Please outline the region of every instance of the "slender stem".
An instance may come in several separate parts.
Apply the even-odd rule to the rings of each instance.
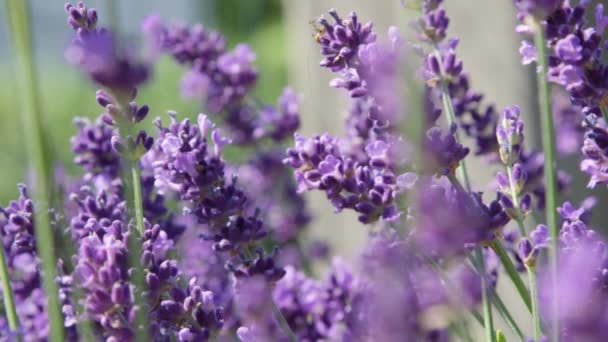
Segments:
[[[5,311],[9,326],[11,332],[17,333],[19,326],[19,322],[18,318],[14,299],[14,295],[10,281],[4,248],[3,246],[0,246],[0,275],[2,283],[2,291],[4,302]]]
[[[480,267],[480,272],[482,291],[482,297],[484,317],[486,338],[487,342],[494,342],[494,329],[491,304],[489,300],[488,291],[489,287],[487,281],[484,258],[482,251],[482,247],[477,247],[475,250],[475,256],[477,260]]]
[[[444,83],[441,87],[442,97],[442,101],[444,110],[447,114],[448,124],[456,124],[456,118],[454,112],[452,101],[447,87]],[[465,188],[470,189],[471,188],[467,169],[466,164],[464,159],[462,159],[458,168],[457,171],[465,186]],[[456,130],[455,137],[458,142],[460,141],[459,130]]]
[[[458,298],[458,293],[454,290],[456,287],[445,272],[443,268],[434,260],[429,257],[426,260],[436,273],[444,284],[443,288],[447,291],[449,301],[456,307],[464,307],[463,303]],[[484,320],[481,314],[474,308],[468,308],[468,310],[478,323],[484,328]]]
[[[140,259],[141,255],[141,247],[145,226],[144,222],[143,199],[141,184],[141,176],[139,166],[137,161],[128,160],[124,158],[129,171],[123,170],[122,177],[127,189],[132,190],[132,193],[126,195],[131,219],[135,219],[136,231],[129,235],[128,243],[130,252],[129,257],[129,262],[134,271],[132,278],[135,288],[134,292],[135,298],[135,303],[138,307],[135,319],[135,328],[136,340],[142,342],[148,341],[147,311],[145,303],[145,297],[143,294],[146,290],[145,273],[142,267]],[[120,92],[112,92],[117,104],[117,109],[120,113],[120,118],[128,118],[130,109],[128,97]],[[133,136],[135,129],[134,124],[128,120],[122,120],[118,122],[120,135],[124,142],[128,136]],[[130,177],[125,173],[130,172]]]
[[[512,166],[506,166],[508,178],[510,184],[510,188],[513,205],[517,213],[517,217],[516,222],[517,222],[520,234],[522,237],[526,236],[526,232],[524,224],[520,216],[520,211],[519,196],[517,192],[513,176]]]
[[[532,299],[532,307],[534,326],[534,341],[539,342],[542,334],[541,329],[541,324],[539,308],[538,297],[538,292],[536,280],[535,267],[530,265],[526,265],[527,270],[529,279],[531,295]]]
[[[525,337],[522,331],[507,308],[503,301],[494,288],[491,292],[492,296],[492,300],[495,306],[498,310],[501,315],[506,321],[515,334],[519,337],[521,341],[525,341]]]
[[[141,180],[140,171],[137,162],[133,162],[131,166],[132,183],[133,189],[134,201],[133,206],[135,210],[134,214],[136,222],[136,226],[138,231],[141,236],[143,236],[144,228],[143,200],[142,197]]]
[[[495,240],[490,243],[491,248],[495,251],[504,267],[509,277],[515,286],[518,292],[524,303],[530,312],[532,312],[532,309],[530,295],[526,286],[522,280],[514,265],[503,246],[499,241]]]
[[[523,334],[521,329],[504,303],[501,297],[494,288],[490,287],[490,291],[492,301],[499,312],[513,331],[520,339],[522,341],[526,340]],[[477,272],[480,273],[480,268],[476,260],[473,256],[469,254],[469,260]]]
[[[482,292],[482,297],[486,337],[488,341],[493,342],[494,340],[494,328],[491,305],[489,301],[489,286],[487,286],[486,281],[487,281],[485,267],[485,262],[482,251],[482,248],[478,246],[475,251],[476,257],[478,260],[481,278]],[[446,114],[447,121],[450,125],[455,124],[457,125],[456,118],[451,97],[449,91],[446,81],[441,80],[440,85],[443,109]],[[470,192],[471,188],[465,161],[463,158],[457,170],[466,190]],[[437,46],[435,44],[434,48],[434,52],[437,56],[438,60],[441,61],[441,55]],[[441,77],[444,78],[445,74],[442,63],[438,63],[440,64]],[[458,143],[460,140],[458,128],[455,133],[455,138]],[[450,175],[449,180],[458,185],[457,179]]]
[[[135,301],[139,308],[136,313],[135,325],[136,339],[141,342],[148,341],[147,310],[145,304],[145,298],[143,294],[146,288],[145,275],[140,262],[139,257],[141,254],[141,246],[144,230],[144,225],[143,206],[141,184],[141,178],[138,163],[135,161],[130,163],[131,174],[132,178],[133,198],[133,206],[137,230],[137,234],[131,234],[129,241],[129,248],[131,252],[130,262],[134,270],[133,277],[133,281],[135,285]]]
[[[21,97],[21,110],[24,122],[28,152],[33,168],[35,176],[34,198],[36,205],[36,212],[35,217],[36,227],[35,231],[37,250],[40,256],[43,273],[43,283],[47,300],[47,310],[50,323],[50,332],[49,337],[51,341],[64,341],[63,321],[59,303],[58,290],[55,280],[56,263],[53,234],[48,210],[51,202],[51,188],[50,184],[51,172],[46,151],[45,133],[42,125],[40,97],[34,59],[30,27],[29,4],[27,0],[7,0],[7,17],[10,25],[15,57],[18,92]]]
[[[601,111],[606,124],[608,125],[608,107],[603,105],[599,107]]]
[[[455,124],[457,125],[455,113],[451,97],[449,91],[448,87],[445,81],[441,80],[440,85],[441,94],[443,111],[445,112],[447,121],[450,125]],[[471,189],[467,170],[465,161],[463,158],[457,171],[467,190]],[[437,45],[433,45],[434,53],[439,61],[442,59],[441,54]],[[444,71],[443,64],[440,62],[439,64],[442,80],[446,76]],[[459,130],[456,130],[455,135],[456,142],[460,142]]]
[[[272,305],[273,313],[275,318],[278,322],[280,326],[283,331],[287,336],[288,340],[291,342],[297,342],[297,338],[289,326],[289,325],[285,318],[278,307],[277,307],[275,302],[273,301],[272,300]]]
[[[559,228],[557,222],[557,187],[555,166],[555,135],[550,100],[549,86],[547,78],[547,66],[548,62],[546,52],[546,43],[544,35],[544,30],[541,24],[537,22],[534,38],[537,54],[537,63],[538,67],[537,80],[540,113],[541,115],[541,131],[544,156],[544,165],[546,208],[546,221],[551,233],[551,241],[552,247],[549,252],[551,275],[552,273],[552,286],[555,291],[557,281],[557,253]],[[557,342],[559,329],[557,316],[558,308],[557,296],[553,296],[551,324],[552,330],[552,341]]]

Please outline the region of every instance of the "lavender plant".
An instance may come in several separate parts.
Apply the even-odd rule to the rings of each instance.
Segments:
[[[601,341],[608,339],[606,245],[601,233],[591,228],[590,215],[596,200],[591,196],[577,208],[567,200],[559,207],[556,200],[569,183],[569,176],[557,169],[556,152],[570,156],[582,151],[580,170],[590,176],[589,188],[608,183],[608,135],[603,33],[608,23],[601,4],[594,7],[595,22],[590,24],[584,18],[590,2],[515,0],[521,32],[536,43],[522,42],[522,64],[537,63],[539,109],[542,119],[543,152],[524,142],[524,123],[518,106],[506,107],[501,115],[474,88],[457,53],[458,39],[449,38],[449,18],[441,0],[420,0],[417,7],[416,41],[407,41],[394,26],[383,36],[354,12],[345,17],[333,9],[314,24],[314,39],[320,47],[320,66],[335,75],[329,86],[343,92],[350,103],[343,136],[323,132],[307,137],[300,133],[300,93],[287,86],[274,105],[257,99],[253,90],[261,82],[253,50],[246,44],[231,45],[223,35],[199,25],[165,24],[159,16],[149,16],[142,24],[143,50],[119,33],[99,25],[98,12],[82,3],[65,5],[68,24],[75,32],[64,56],[99,88],[94,98],[103,110],[95,120],[76,117],[71,145],[74,161],[83,173],[61,185],[70,191],[65,199],[44,198],[51,189],[44,169],[30,187],[44,196],[30,197],[26,185],[19,185],[19,198],[0,208],[1,272],[5,314],[0,321],[0,340],[48,341],[77,340],[135,341],[423,341],[476,340],[471,323],[481,326],[486,341],[505,341],[505,334],[495,326],[493,314],[500,313],[518,340]],[[357,260],[350,262],[334,254],[324,276],[317,277],[322,266],[314,256],[332,249],[315,241],[305,227],[315,223],[304,194],[320,190],[336,212],[354,211],[369,237]],[[198,100],[204,112],[192,117],[172,112],[153,120],[154,133],[141,128],[152,109],[140,102],[137,89],[151,79],[154,62],[164,53],[185,69],[179,88],[185,97]],[[487,195],[466,168],[471,157],[501,168]],[[424,109],[419,114],[404,107],[405,79],[416,79]],[[503,300],[497,282],[511,282],[527,311],[514,316],[512,302]],[[35,137],[38,169],[46,159],[41,129],[26,132]],[[61,240],[74,248],[69,257],[55,257],[53,247]],[[13,31],[15,46],[24,47],[28,36]],[[406,126],[417,121],[424,134],[409,134]],[[531,230],[532,212],[547,215]],[[417,78],[409,77],[405,61],[415,64]],[[534,329],[526,332],[517,323],[531,320]],[[22,68],[32,76],[31,63]],[[526,270],[529,285],[521,279]]]

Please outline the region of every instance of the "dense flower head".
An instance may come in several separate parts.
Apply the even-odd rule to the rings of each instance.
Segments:
[[[520,118],[520,111],[518,106],[506,107],[501,117],[499,125],[497,127],[496,134],[500,149],[499,149],[501,160],[505,165],[510,166],[519,160],[523,144],[524,136],[523,132],[524,128],[524,123]]]
[[[25,186],[21,184],[19,188],[20,194],[19,199],[10,203],[6,208],[0,208],[0,226],[5,256],[10,278],[12,289],[14,293],[19,317],[22,323],[22,334],[27,338],[33,339],[46,338],[49,330],[48,320],[45,316],[46,301],[41,282],[41,277],[34,233],[34,207],[33,202],[29,197]]]
[[[601,38],[608,23],[608,16],[604,16],[604,9],[602,4],[597,4],[595,8],[595,24],[587,23],[585,11],[592,9],[589,1],[582,1],[577,4],[566,1],[514,1],[520,10],[518,17],[524,23],[517,28],[520,33],[529,34],[538,28],[530,26],[526,18],[531,16],[540,23],[546,35],[549,52],[549,69],[548,76],[549,80],[564,87],[568,92],[574,104],[583,107],[584,112],[599,114],[601,107],[605,107],[605,97],[608,86],[606,80],[607,68],[601,57],[602,51],[605,47],[601,45]],[[524,42],[520,50],[525,64],[536,60],[536,49],[528,42]]]
[[[315,39],[321,46],[321,52],[324,58],[319,65],[336,71],[356,65],[359,49],[361,45],[372,43],[376,40],[376,34],[372,31],[373,25],[371,22],[364,24],[360,22],[356,13],[352,12],[346,20],[340,17],[335,9],[331,9],[329,13],[333,20],[333,24],[322,16],[317,20],[319,25]]]
[[[488,205],[484,204],[480,193],[466,192],[448,185],[434,184],[424,184],[420,188],[414,216],[416,217],[417,225],[414,234],[414,240],[419,247],[431,255],[444,256],[450,256],[463,253],[467,247],[471,247],[480,242],[492,240],[502,227],[508,222],[509,218],[497,199],[493,201]]]
[[[257,81],[258,73],[253,63],[257,57],[247,44],[238,44],[233,50],[227,51],[225,39],[222,35],[216,32],[209,32],[200,24],[189,27],[182,25],[163,25],[158,18],[154,17],[146,20],[155,24],[155,29],[148,28],[147,33],[153,36],[152,39],[158,40],[160,46],[163,51],[171,54],[178,63],[188,65],[191,69],[184,78],[184,90],[188,97],[197,97],[206,99],[207,109],[215,113],[240,107],[241,103],[248,94],[250,89]]]
[[[75,6],[66,3],[65,9],[68,14],[68,22],[77,33],[71,44],[66,51],[66,57],[69,62],[82,68],[92,80],[101,85],[117,91],[130,91],[147,80],[150,73],[149,66],[135,59],[130,52],[119,47],[116,35],[104,28],[96,29],[97,15],[95,9],[87,9],[84,3],[80,2]]]
[[[453,124],[445,135],[442,134],[442,130],[438,127],[434,127],[428,130],[423,145],[425,168],[428,173],[443,176],[453,175],[460,162],[469,154],[469,149],[458,143],[455,136],[457,128],[456,124]]]
[[[54,241],[37,241],[34,203],[22,184],[19,198],[0,208],[0,236],[8,270],[6,277],[14,295],[20,325],[15,333],[0,316],[0,340],[48,341],[52,318],[43,276],[54,276],[67,341],[81,340],[79,324],[88,323],[94,340],[131,341],[146,331],[152,341],[293,341],[447,341],[467,336],[467,310],[479,320],[478,306],[485,299],[506,317],[495,293],[501,265],[514,258],[518,270],[538,271],[540,285],[529,296],[540,301],[543,334],[551,334],[552,302],[557,300],[560,341],[604,341],[608,335],[608,256],[605,240],[590,225],[590,215],[596,199],[588,198],[578,207],[567,201],[557,209],[561,220],[557,238],[549,233],[555,228],[541,223],[527,234],[523,222],[531,210],[534,195],[538,209],[544,209],[545,191],[563,191],[570,178],[558,171],[557,189],[545,188],[543,152],[524,148],[524,125],[518,106],[507,107],[501,115],[472,86],[457,52],[459,40],[448,36],[449,19],[442,0],[420,0],[410,6],[422,12],[415,24],[422,46],[407,45],[395,26],[389,28],[386,40],[378,39],[371,23],[363,24],[355,13],[343,18],[334,10],[314,21],[315,39],[321,48],[321,66],[336,74],[329,86],[343,89],[350,102],[345,136],[299,134],[300,95],[288,86],[273,105],[261,103],[253,93],[259,79],[255,54],[247,44],[228,44],[222,35],[199,26],[165,25],[158,16],[148,17],[142,25],[148,49],[141,59],[119,35],[98,26],[97,11],[81,3],[65,5],[69,24],[76,33],[65,55],[102,87],[95,98],[104,111],[97,120],[76,119],[77,134],[70,140],[75,162],[85,173],[80,179],[57,176],[58,188],[43,204],[57,205],[48,212]],[[558,92],[553,100],[559,151],[569,156],[582,145],[582,170],[591,176],[589,187],[608,182],[608,128],[598,114],[608,108],[608,81],[602,37],[608,24],[602,4],[595,7],[595,22],[588,24],[585,14],[591,1],[514,0],[521,23],[517,30],[525,35],[542,28],[547,39],[549,80],[566,88],[568,98]],[[151,109],[136,102],[137,87],[149,78],[151,63],[163,52],[187,69],[181,83],[183,95],[195,99],[218,120],[218,127],[203,113],[192,119],[180,119],[171,111],[169,124],[155,119],[156,137],[139,128]],[[368,228],[369,238],[356,268],[335,255],[327,242],[303,232],[312,220],[304,195],[314,190],[322,191],[337,212],[348,208]],[[496,176],[496,198],[488,201],[471,186],[477,179],[460,183],[455,172],[471,151],[458,137],[464,133],[474,153],[508,168]],[[419,133],[408,135],[413,118],[404,112],[403,57],[410,47],[421,53],[422,69],[417,75],[425,88]],[[37,246],[55,242],[59,255],[56,272],[41,269]],[[540,252],[556,247],[557,274],[549,274]],[[524,64],[536,62],[537,49],[527,40],[520,46]],[[516,219],[521,232],[504,227]],[[133,179],[126,179],[123,168],[131,166]],[[315,277],[316,270],[327,265],[325,276]],[[443,112],[450,127],[437,121]],[[143,312],[146,324],[136,327]],[[504,244],[507,258],[499,250]]]
[[[121,164],[120,157],[113,149],[111,143],[111,138],[117,134],[116,130],[104,123],[101,119],[97,119],[94,123],[87,119],[81,118],[76,118],[75,123],[78,130],[77,134],[70,139],[73,154],[75,154],[74,163],[83,167],[86,179],[98,179],[98,184],[104,183],[109,187],[113,181],[119,177]]]
[[[366,147],[366,161],[359,161],[341,153],[339,139],[325,134],[306,138],[296,133],[294,148],[287,149],[287,157],[284,162],[295,169],[294,173],[300,192],[316,189],[324,191],[336,210],[353,209],[360,214],[359,218],[361,222],[368,223],[376,221],[381,218],[387,221],[396,220],[401,214],[395,203],[396,196],[405,189],[412,186],[411,181],[413,175],[408,173],[397,175],[392,171],[392,148],[396,145],[379,140],[369,143]]]
[[[436,44],[442,41],[446,36],[446,31],[449,24],[449,19],[447,16],[444,8],[440,6],[442,1],[423,1],[423,16],[419,19],[419,23],[421,32],[421,38]]]
[[[226,51],[226,43],[225,39],[220,33],[213,31],[209,31],[200,24],[197,24],[190,27],[179,24],[165,26],[160,23],[156,23],[161,27],[156,31],[149,31],[150,34],[160,34],[161,48],[172,54],[176,61],[183,64],[191,65],[200,73],[208,71],[212,69],[216,63],[217,58]],[[155,16],[154,21],[159,20]]]
[[[585,135],[582,150],[584,158],[581,162],[580,166],[581,170],[590,176],[588,187],[592,188],[599,184],[608,184],[608,149],[608,131],[605,124],[602,120],[595,120],[593,119],[589,121],[589,126]]]
[[[475,155],[493,155],[498,149],[495,134],[498,116],[493,105],[486,105],[482,103],[484,95],[471,88],[469,78],[463,67],[463,63],[456,53],[459,42],[457,38],[446,39],[446,32],[449,22],[441,1],[423,1],[422,16],[419,22],[419,31],[421,40],[429,43],[429,51],[425,53],[422,73],[427,85],[427,114],[431,122],[435,121],[441,113],[439,104],[442,97],[442,88],[446,87],[452,102],[458,126],[462,128],[466,135],[474,139],[476,143]]]

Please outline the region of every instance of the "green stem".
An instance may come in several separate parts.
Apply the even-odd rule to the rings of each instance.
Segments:
[[[35,176],[34,200],[36,205],[35,221],[36,225],[35,231],[37,250],[41,260],[43,284],[47,298],[47,310],[50,323],[50,332],[49,337],[51,341],[64,341],[63,321],[59,303],[58,290],[55,280],[56,262],[52,231],[49,214],[49,207],[51,203],[51,172],[46,152],[45,134],[41,118],[42,113],[32,43],[32,37],[30,29],[29,4],[27,0],[10,0],[6,1],[7,9],[7,20],[10,24],[11,33],[15,57],[18,92],[21,97],[21,108],[29,157],[32,163]]]
[[[504,302],[494,288],[491,292],[492,296],[492,299],[496,308],[497,308],[499,312],[513,331],[520,339],[522,341],[526,340],[523,333],[504,303]]]
[[[289,325],[285,318],[278,307],[276,305],[274,301],[272,301],[272,305],[273,313],[275,318],[278,322],[280,326],[283,331],[287,336],[288,340],[291,342],[297,342],[297,338],[289,326]]]
[[[133,206],[135,210],[134,214],[136,222],[136,226],[138,231],[141,236],[143,236],[144,230],[144,221],[143,204],[141,184],[141,179],[139,167],[137,162],[132,162],[131,168],[132,182],[134,201]]]
[[[126,195],[128,203],[130,217],[135,220],[136,227],[136,231],[129,235],[128,246],[129,244],[129,262],[134,271],[132,279],[135,286],[134,294],[135,296],[135,304],[140,308],[136,311],[135,324],[135,328],[136,340],[140,342],[148,341],[147,311],[144,294],[146,289],[145,274],[141,264],[141,247],[143,240],[145,226],[144,222],[143,199],[141,184],[141,176],[139,166],[137,160],[130,160],[123,158],[125,160],[130,173],[130,177],[126,175],[127,170],[123,170],[122,177],[124,181],[126,189],[132,190],[131,196]],[[134,124],[130,121],[123,118],[129,118],[129,97],[119,91],[117,92],[111,92],[116,100],[117,108],[120,114],[118,124],[121,137],[125,142],[127,137],[134,135],[135,129]]]
[[[490,288],[491,299],[495,306],[498,311],[513,331],[520,339],[522,341],[526,340],[523,334],[521,329],[504,303],[504,302],[500,296],[494,288]],[[469,254],[469,260],[477,272],[480,273],[480,266],[478,265],[477,261],[473,256]]]
[[[536,280],[535,267],[526,265],[527,270],[529,279],[531,295],[532,299],[532,309],[534,325],[534,341],[539,342],[542,334],[541,329],[541,324],[539,308],[538,299],[538,292]]]
[[[491,304],[489,301],[489,287],[486,283],[485,261],[483,255],[481,247],[477,247],[475,253],[478,260],[479,269],[482,283],[482,297],[486,337],[490,342],[494,342],[494,328]],[[443,109],[446,115],[447,120],[450,125],[457,124],[452,101],[447,84],[444,80],[446,75],[442,63],[440,63],[441,79],[440,86]],[[457,169],[457,170],[466,190],[470,192],[471,188],[466,165],[464,158]],[[434,51],[439,61],[441,61],[441,55],[437,46],[435,44]],[[447,176],[453,184],[460,184],[457,180],[453,175]],[[460,142],[459,130],[457,129],[455,133],[456,142]],[[461,184],[459,189],[463,190]]]
[[[541,125],[542,141],[544,156],[544,165],[546,208],[546,221],[551,233],[551,241],[552,247],[549,252],[551,275],[552,273],[552,286],[555,291],[557,280],[557,256],[559,228],[557,222],[557,185],[556,180],[555,137],[552,113],[551,108],[549,86],[547,78],[547,66],[546,43],[544,35],[544,30],[541,24],[537,22],[534,38],[537,54],[537,64],[538,68],[537,79],[540,112],[541,116]],[[559,329],[557,316],[558,308],[557,296],[553,296],[551,324],[552,330],[552,341],[557,342]]]
[[[19,323],[14,300],[14,295],[10,281],[6,260],[4,248],[3,246],[0,246],[0,275],[2,283],[2,291],[4,302],[5,311],[9,326],[11,332],[18,333]]]
[[[446,76],[443,67],[442,62],[439,63],[440,67],[441,77],[440,86],[442,102],[443,111],[445,112],[447,121],[451,125],[457,125],[455,113],[451,97],[449,93],[448,85],[444,80]],[[457,170],[460,178],[464,184],[466,189],[470,191],[471,188],[465,161],[466,160],[462,159],[459,166]],[[441,61],[441,54],[439,50],[438,46],[434,45],[434,52],[438,60]],[[459,130],[456,130],[455,135],[456,142],[460,142]]]
[[[494,342],[494,327],[492,315],[492,311],[491,304],[489,300],[489,295],[488,291],[489,287],[487,281],[484,258],[482,251],[482,247],[477,247],[475,250],[475,256],[480,267],[480,272],[482,291],[482,297],[484,317],[485,326],[486,340],[489,342]]]
[[[513,176],[512,166],[506,166],[508,178],[510,184],[510,188],[513,205],[517,213],[517,217],[516,222],[517,222],[520,234],[522,237],[526,236],[526,232],[525,227],[521,218],[520,215],[521,214],[519,200],[519,196],[517,192]]]
[[[516,269],[514,265],[503,246],[498,240],[493,240],[490,245],[495,252],[498,256],[506,271],[509,277],[515,286],[518,292],[524,303],[528,309],[528,311],[532,312],[532,308],[531,304],[530,295],[527,288]]]
[[[603,105],[599,107],[601,111],[606,124],[608,125],[608,107]]]
[[[463,303],[458,298],[458,293],[453,289],[457,289],[453,283],[440,265],[436,261],[429,257],[426,260],[436,273],[444,284],[444,288],[448,294],[448,298],[452,305],[456,307],[464,307]],[[481,314],[474,308],[468,308],[469,311],[474,318],[480,325],[482,327],[484,327],[484,320]]]
[[[139,308],[136,313],[135,324],[136,337],[137,341],[143,342],[148,341],[148,336],[147,315],[144,295],[143,294],[146,288],[145,275],[139,257],[141,254],[141,245],[143,241],[144,225],[143,207],[140,170],[137,161],[132,161],[130,166],[132,179],[133,197],[132,209],[133,207],[137,230],[137,234],[130,234],[129,242],[131,254],[130,263],[134,268],[133,281],[135,285],[135,301]]]

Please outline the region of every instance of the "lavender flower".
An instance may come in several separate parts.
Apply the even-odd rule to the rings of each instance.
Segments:
[[[287,150],[287,157],[284,162],[294,168],[299,191],[306,191],[314,189],[323,190],[334,206],[338,211],[346,208],[353,209],[360,214],[359,220],[364,223],[374,222],[380,218],[389,221],[397,219],[401,214],[395,203],[395,197],[409,185],[405,185],[408,173],[396,176],[390,167],[393,162],[391,148],[397,146],[380,140],[374,142],[367,145],[366,152],[369,162],[360,162],[342,154],[339,145],[339,140],[328,135],[316,136],[308,138],[295,134],[295,147]]]
[[[455,136],[457,127],[454,123],[443,137],[440,127],[433,127],[427,131],[426,138],[422,148],[424,152],[424,160],[426,164],[425,168],[430,174],[445,175],[454,175],[456,169],[460,163],[469,153],[469,149],[458,143]]]
[[[40,263],[36,248],[34,214],[34,202],[29,198],[25,185],[19,184],[20,195],[18,200],[10,202],[8,206],[0,209],[0,230],[12,289],[14,293],[18,318],[20,323],[20,332],[22,339],[30,341],[47,339],[50,329],[46,308],[47,304],[47,299],[42,286]],[[64,320],[65,325],[68,329],[67,337],[74,341],[75,328],[72,321]]]
[[[83,3],[79,2],[76,7],[66,3],[65,9],[68,14],[68,22],[77,33],[72,43],[66,52],[66,57],[69,62],[79,66],[88,74],[90,78],[100,85],[113,89],[119,89],[127,92],[136,87],[148,79],[149,75],[149,67],[145,64],[139,62],[127,53],[119,48],[115,36],[106,29],[96,29],[97,17],[96,9],[87,9]]]
[[[546,32],[548,48],[550,53],[549,60],[549,80],[562,86],[567,90],[574,104],[583,107],[584,112],[599,114],[600,107],[604,107],[604,98],[608,85],[605,81],[606,66],[601,59],[601,38],[604,32],[608,18],[603,13],[603,5],[598,4],[595,9],[595,25],[591,25],[585,21],[585,14],[590,2],[582,2],[576,5],[563,1],[547,0],[549,1],[515,1],[520,10],[518,17],[522,22],[531,17],[542,23],[542,27]],[[528,34],[535,29],[524,24],[518,27],[518,31]],[[535,59],[534,52],[530,49],[524,50],[529,60]]]
[[[98,187],[103,189],[111,187],[120,174],[120,158],[111,147],[111,139],[118,133],[112,128],[107,125],[100,119],[93,123],[86,119],[76,118],[75,123],[78,129],[78,133],[71,138],[72,152],[75,154],[74,163],[83,167],[85,173],[85,180],[94,182]]]
[[[333,71],[338,71],[348,67],[356,66],[359,49],[361,45],[373,43],[376,39],[376,35],[372,31],[373,23],[362,24],[354,12],[349,15],[348,19],[343,19],[338,15],[337,10],[333,9],[328,12],[335,22],[332,24],[322,16],[317,22],[321,25],[315,38],[322,48],[321,53],[325,56],[320,65],[328,68]]]
[[[476,143],[476,155],[486,155],[495,153],[498,147],[494,135],[497,122],[497,113],[492,105],[482,106],[483,95],[471,89],[468,76],[463,70],[463,63],[457,56],[455,51],[458,45],[459,39],[450,39],[446,41],[446,32],[450,21],[441,5],[442,1],[423,1],[422,16],[418,23],[420,39],[429,43],[433,51],[428,52],[425,57],[423,73],[429,87],[429,100],[428,113],[430,118],[437,118],[440,112],[437,108],[441,108],[437,103],[441,97],[439,86],[445,86],[451,98],[458,123],[463,129],[466,135],[474,139]]]
[[[420,249],[425,250],[427,254],[435,256],[451,256],[463,253],[466,248],[481,242],[492,240],[503,226],[510,220],[497,200],[492,201],[489,205],[484,204],[480,193],[468,193],[449,186],[444,187],[437,184],[425,184],[420,189],[416,208],[417,226],[414,235],[414,240]]]
[[[524,125],[523,121],[520,118],[520,112],[519,107],[514,106],[505,108],[499,124],[497,127],[496,134],[500,148],[499,150],[501,159],[504,164],[511,167],[515,162],[519,161],[524,137],[523,133]]]
[[[592,120],[594,119],[588,121],[590,125],[587,129],[582,150],[584,157],[580,165],[581,170],[589,175],[590,179],[588,183],[588,187],[593,188],[598,184],[604,184],[608,183],[607,166],[608,158],[605,152],[608,145],[608,131],[604,122],[599,120]]]

